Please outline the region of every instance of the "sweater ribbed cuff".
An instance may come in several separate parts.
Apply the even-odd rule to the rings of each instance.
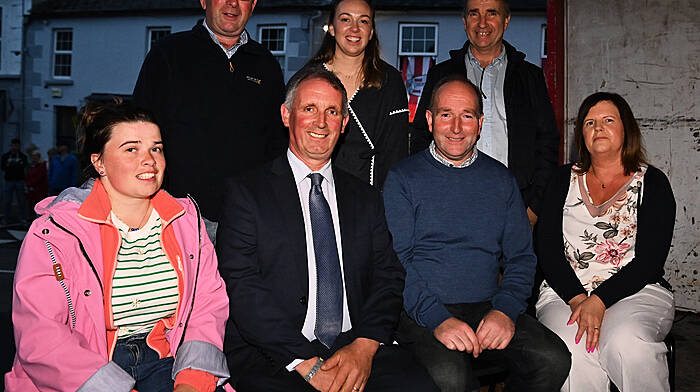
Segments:
[[[435,330],[439,325],[452,316],[442,304],[436,304],[425,312],[421,318],[425,325],[431,332]]]

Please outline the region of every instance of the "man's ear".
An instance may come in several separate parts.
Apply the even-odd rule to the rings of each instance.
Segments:
[[[349,115],[343,119],[341,130],[340,132],[341,134],[344,133],[346,127],[349,121]]]
[[[251,9],[251,13],[252,13],[257,3],[257,0],[253,0],[252,2]]]
[[[282,104],[280,108],[281,115],[283,123],[289,129],[290,112],[288,108],[287,108],[285,104]]]
[[[203,10],[206,10],[206,0],[200,0],[200,4]]]
[[[432,134],[433,130],[433,124],[432,119],[433,121],[433,116],[432,112],[428,109],[425,113],[426,118],[429,130]]]

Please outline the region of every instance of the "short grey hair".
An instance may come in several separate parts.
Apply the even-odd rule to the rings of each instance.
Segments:
[[[348,100],[347,93],[342,83],[335,74],[328,70],[321,64],[313,64],[306,66],[299,71],[291,78],[286,87],[286,93],[284,102],[284,106],[291,111],[297,92],[299,85],[306,80],[319,79],[327,81],[333,88],[341,93],[342,99],[341,113],[343,118],[348,117]]]

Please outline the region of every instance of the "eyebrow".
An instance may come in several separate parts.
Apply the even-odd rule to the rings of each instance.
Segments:
[[[119,146],[119,148],[120,148],[128,144],[139,144],[142,142],[137,140],[135,141],[126,141]],[[157,141],[152,144],[156,145],[163,144],[163,142],[161,141]]]
[[[354,16],[353,15],[347,12],[343,12],[338,15],[339,16],[346,15],[350,16]],[[359,17],[365,17],[369,18],[371,17],[367,14],[360,14]]]

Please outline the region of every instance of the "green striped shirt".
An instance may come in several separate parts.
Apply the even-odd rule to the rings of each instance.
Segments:
[[[114,323],[119,329],[118,334],[119,338],[138,333],[148,333],[159,320],[172,316],[176,312],[179,296],[177,274],[164,252],[161,243],[162,221],[154,208],[148,220],[141,229],[132,231],[112,211],[111,216],[112,222],[119,232],[122,239],[117,258],[116,270],[112,282],[112,308]]]

